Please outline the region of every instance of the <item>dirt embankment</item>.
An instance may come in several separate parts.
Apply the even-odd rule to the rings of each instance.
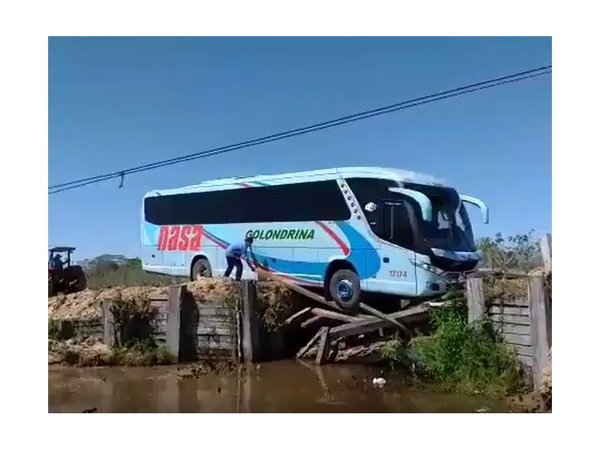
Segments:
[[[142,298],[163,297],[168,295],[169,287],[118,287],[100,290],[86,290],[81,292],[65,295],[60,295],[48,298],[48,320],[57,320],[90,321],[99,320],[102,316],[102,302],[119,300],[132,301]],[[259,282],[257,291],[258,301],[257,309],[274,325],[282,323],[281,319],[285,320],[289,311],[293,310],[294,299],[297,295],[284,286],[273,282]],[[188,292],[198,302],[204,302],[227,303],[237,299],[240,295],[240,286],[230,279],[224,278],[207,278],[185,284]]]
[[[131,351],[127,354],[123,349],[119,349],[120,353],[103,344],[99,335],[58,339],[57,330],[51,328],[64,321],[82,325],[101,326],[103,301],[116,301],[136,303],[149,299],[168,296],[169,287],[118,287],[98,290],[87,290],[72,294],[55,296],[48,299],[49,341],[49,364],[63,363],[85,365],[95,365],[116,364],[123,361],[136,365],[146,365],[167,362],[169,358],[159,352],[152,352],[142,356],[139,352]],[[283,325],[285,320],[297,307],[297,295],[284,286],[271,282],[258,282],[256,314],[268,330],[273,330]],[[185,284],[187,291],[197,303],[222,303],[236,309],[240,295],[240,285],[230,279],[222,278],[207,278]]]

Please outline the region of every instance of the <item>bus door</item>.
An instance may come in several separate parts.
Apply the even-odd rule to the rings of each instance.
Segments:
[[[416,272],[416,266],[410,261],[415,259],[413,228],[411,224],[407,202],[400,200],[385,200],[379,203],[379,236],[386,242],[381,245],[380,253],[381,263],[380,277],[381,291],[392,294],[412,296],[417,293]]]

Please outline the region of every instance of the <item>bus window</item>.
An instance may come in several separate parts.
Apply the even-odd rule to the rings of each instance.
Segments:
[[[270,222],[297,222],[319,220],[349,220],[351,213],[335,180],[308,182],[239,189],[231,189],[152,197],[145,198],[145,220],[156,225],[253,223]]]

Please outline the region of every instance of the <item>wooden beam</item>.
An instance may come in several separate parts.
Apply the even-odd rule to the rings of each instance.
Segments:
[[[534,385],[537,390],[540,385],[543,371],[548,361],[548,354],[551,344],[551,318],[545,296],[544,283],[543,278],[539,277],[530,277],[528,285],[528,294],[530,303],[531,325],[531,343],[534,352],[533,357],[533,366]]]
[[[525,307],[513,306],[499,306],[493,305],[488,308],[488,313],[493,314],[501,314],[514,315],[526,317],[529,316],[529,308]]]
[[[257,294],[256,291],[256,283],[252,280],[242,280],[241,286],[242,326],[242,348],[243,358],[245,362],[257,362],[261,359],[260,348],[259,324],[255,307]]]
[[[166,335],[166,344],[168,352],[175,357],[178,362],[180,361],[181,320],[182,316],[181,312],[183,299],[187,294],[187,286],[176,285],[169,288],[169,298],[167,306],[168,316],[167,314]]]
[[[308,343],[297,352],[296,357],[298,359],[300,359],[304,354],[310,350],[310,349],[318,339],[319,339],[323,332],[323,328],[321,328],[311,339]]]
[[[345,322],[351,322],[360,321],[361,318],[351,316],[344,314],[338,313],[333,311],[325,310],[321,308],[312,308],[312,313],[318,316],[331,319],[338,320]]]
[[[319,316],[315,316],[301,323],[301,328],[306,328],[313,324],[318,323],[318,322],[323,320],[323,317]]]
[[[361,334],[368,332],[374,331],[380,328],[388,328],[393,325],[388,321],[377,318],[372,318],[345,324],[332,328],[329,333],[332,339],[337,339],[343,337]],[[428,312],[428,308],[426,304],[422,304],[415,307],[393,313],[389,315],[392,319],[401,320],[406,323],[414,322],[424,315]]]
[[[528,316],[507,314],[490,314],[489,317],[492,322],[507,324],[514,324],[530,326],[530,319]]]
[[[403,325],[397,321],[389,315],[387,315],[380,311],[372,307],[361,302],[359,305],[361,309],[372,314],[377,317],[388,322],[389,323],[401,329],[408,337],[412,337],[412,333]]]
[[[479,278],[467,278],[467,290],[468,312],[468,319],[469,323],[482,319],[485,311],[485,301],[483,293],[483,281]]]
[[[545,234],[540,241],[540,246],[544,265],[544,269],[548,272],[551,272],[552,268],[552,239],[550,234]]]
[[[467,277],[467,279],[472,278],[481,278],[492,275],[499,275],[508,277],[519,278],[524,278],[528,276],[528,273],[524,271],[508,270],[504,270],[488,268],[481,268],[474,272],[470,273]]]
[[[307,308],[302,309],[286,319],[285,324],[289,325],[290,324],[295,320],[309,312],[313,308],[309,307],[305,307]]]
[[[316,365],[322,365],[326,363],[328,359],[330,347],[329,331],[329,327],[323,327],[321,335],[319,345],[315,361]]]
[[[278,282],[286,286],[290,289],[300,294],[326,306],[340,312],[343,312],[341,308],[337,306],[334,302],[328,301],[323,297],[307,289],[289,281],[282,277],[259,268],[256,269],[258,274],[263,276],[268,279]]]

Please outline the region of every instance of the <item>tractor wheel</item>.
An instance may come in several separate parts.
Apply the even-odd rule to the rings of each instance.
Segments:
[[[78,292],[86,289],[87,285],[87,281],[85,273],[81,266],[71,266],[64,271],[63,279],[64,281],[65,290],[69,292]]]
[[[48,297],[52,297],[54,293],[54,283],[52,277],[48,277]]]
[[[73,288],[75,292],[79,292],[85,290],[87,287],[87,280],[84,272],[82,271],[81,275],[79,276],[73,286]]]

